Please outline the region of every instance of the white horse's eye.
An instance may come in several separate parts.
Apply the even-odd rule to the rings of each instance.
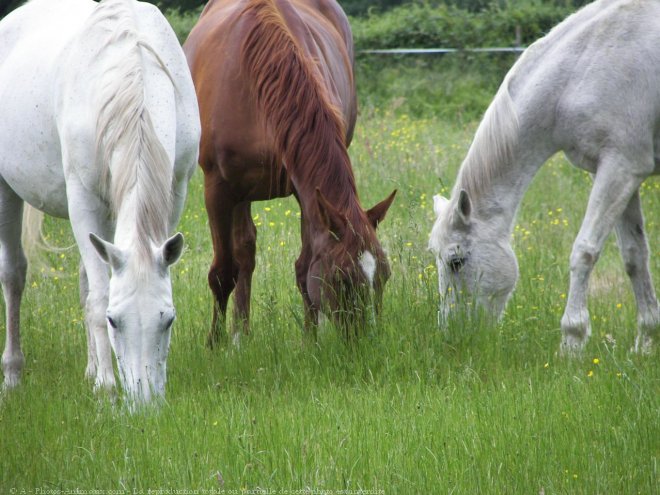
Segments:
[[[467,258],[460,256],[452,256],[448,261],[448,265],[453,273],[458,273],[463,267]]]
[[[107,320],[111,327],[115,329],[117,329],[117,325],[115,321],[109,316],[107,316]]]
[[[174,322],[176,318],[176,317],[174,314],[167,322],[165,326],[165,330],[166,330],[170,329]]]

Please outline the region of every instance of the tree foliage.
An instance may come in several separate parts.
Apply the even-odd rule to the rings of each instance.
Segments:
[[[393,8],[381,14],[372,13],[364,17],[352,19],[352,27],[356,45],[360,49],[387,48],[426,48],[447,47],[456,48],[512,46],[517,42],[527,45],[543,35],[575,9],[571,7],[561,6],[546,2],[523,2],[503,7],[493,3],[484,10],[473,12],[454,5],[442,4],[435,6],[428,3],[416,2]]]
[[[155,4],[163,11],[170,10],[177,10],[181,12],[186,12],[195,10],[204,5],[207,2],[203,0],[150,0]]]
[[[26,0],[4,0],[0,2],[0,19],[1,19],[24,2]]]
[[[349,16],[364,16],[374,12],[384,12],[396,7],[409,3],[410,0],[337,0]],[[514,7],[521,4],[534,3],[529,0],[518,1],[502,0],[437,0],[430,2],[430,5],[443,5],[455,7],[470,12],[477,12],[492,9],[494,5],[499,8]],[[164,11],[171,10],[182,12],[196,11],[206,3],[204,0],[150,0]],[[553,0],[538,3],[554,6],[573,8],[586,4],[590,0]],[[0,0],[0,19],[24,2],[26,0]]]

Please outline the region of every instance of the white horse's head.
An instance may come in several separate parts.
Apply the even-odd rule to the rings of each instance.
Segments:
[[[166,362],[169,349],[171,330],[175,317],[169,267],[179,259],[183,248],[183,236],[179,233],[169,239],[161,246],[152,246],[150,260],[137,260],[137,254],[120,248],[90,233],[90,238],[101,259],[110,266],[112,274],[109,285],[109,298],[106,316],[109,338],[117,360],[120,378],[123,388],[132,404],[149,402],[151,398],[164,396],[166,377]]]
[[[434,208],[437,218],[430,235],[429,248],[435,255],[438,270],[441,314],[445,319],[453,311],[470,311],[481,308],[494,317],[500,317],[515,286],[518,276],[518,265],[507,235],[503,236],[492,225],[475,217],[472,210],[472,203],[467,192],[462,190],[450,200],[440,196],[434,196]]]

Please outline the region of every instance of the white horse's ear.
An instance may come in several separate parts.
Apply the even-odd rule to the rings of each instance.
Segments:
[[[159,258],[164,267],[168,267],[178,261],[183,251],[184,245],[184,238],[181,233],[177,233],[166,241],[159,250]]]
[[[93,233],[89,233],[89,237],[91,242],[100,257],[103,261],[111,266],[112,270],[116,272],[120,270],[125,266],[126,258],[123,252],[113,244],[102,239]]]
[[[440,216],[440,215],[444,210],[444,208],[449,201],[448,199],[440,195],[434,195],[433,198],[433,206],[436,216]]]
[[[466,227],[470,225],[470,220],[472,209],[471,201],[467,192],[463,189],[459,192],[459,196],[454,212],[454,220],[455,224],[460,225]]]

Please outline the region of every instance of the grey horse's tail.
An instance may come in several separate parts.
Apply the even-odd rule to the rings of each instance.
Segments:
[[[43,229],[44,213],[41,211],[25,203],[23,211],[22,228],[22,234],[21,239],[24,252],[31,266],[44,267],[48,265],[43,255],[44,252],[57,253],[65,252],[74,246],[61,247],[55,246],[49,242],[44,234]]]

